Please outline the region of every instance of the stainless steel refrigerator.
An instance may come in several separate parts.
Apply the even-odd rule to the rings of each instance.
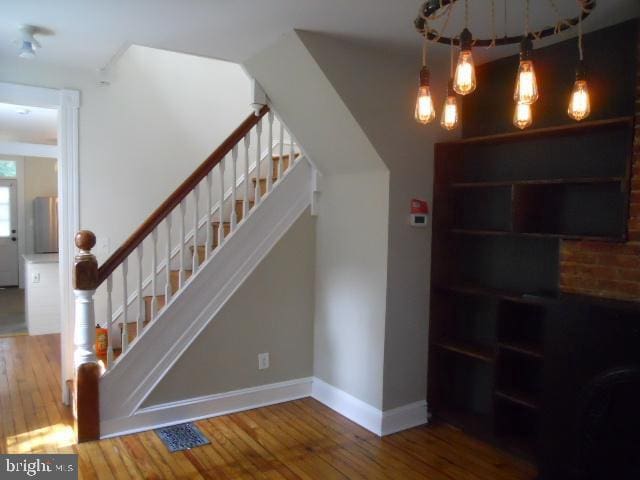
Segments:
[[[58,253],[58,201],[57,197],[36,197],[34,200],[34,218],[35,250],[36,253]]]

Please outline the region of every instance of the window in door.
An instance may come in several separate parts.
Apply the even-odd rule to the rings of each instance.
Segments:
[[[15,161],[9,160],[0,160],[0,178],[17,178],[17,165]]]
[[[11,223],[10,192],[10,186],[0,186],[0,238],[4,237],[5,238],[10,236],[11,230]]]

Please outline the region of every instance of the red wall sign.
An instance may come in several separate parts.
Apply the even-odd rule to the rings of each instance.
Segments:
[[[428,214],[429,212],[429,207],[427,201],[418,199],[412,199],[411,202],[411,214]]]

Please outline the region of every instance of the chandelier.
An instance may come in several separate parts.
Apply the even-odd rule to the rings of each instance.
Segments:
[[[583,55],[582,35],[582,23],[591,13],[595,7],[597,0],[577,0],[578,14],[572,18],[562,18],[554,0],[548,0],[549,5],[557,15],[557,22],[553,25],[536,31],[530,29],[530,0],[524,0],[524,30],[521,35],[509,36],[506,30],[508,4],[512,4],[513,0],[503,0],[505,28],[503,37],[496,36],[496,0],[489,0],[491,9],[491,28],[493,33],[491,38],[474,38],[469,26],[469,0],[464,0],[464,28],[460,34],[447,36],[445,32],[455,5],[461,0],[427,0],[422,5],[414,23],[416,30],[423,38],[422,67],[420,71],[418,95],[415,110],[415,118],[419,123],[428,124],[436,118],[436,112],[430,86],[430,71],[427,64],[427,49],[429,42],[437,42],[450,46],[450,78],[444,103],[441,114],[441,125],[444,129],[453,130],[459,125],[460,117],[457,97],[471,94],[476,90],[477,84],[473,54],[473,49],[482,47],[489,48],[514,44],[520,44],[520,62],[515,76],[513,125],[523,130],[533,124],[533,107],[539,97],[539,83],[535,73],[534,62],[534,42],[543,38],[556,35],[577,26],[578,30],[578,58],[575,81],[569,99],[567,113],[573,120],[580,121],[588,117],[590,113],[590,102],[586,71]],[[441,29],[436,29],[432,24],[442,19]],[[457,49],[457,62],[454,68],[454,53]]]

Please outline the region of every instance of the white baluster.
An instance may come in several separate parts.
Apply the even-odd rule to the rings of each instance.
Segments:
[[[140,243],[137,248],[137,286],[136,291],[138,303],[138,308],[136,326],[136,336],[138,336],[142,333],[144,318],[144,302],[142,286],[142,278],[143,272],[142,268],[143,252],[143,245],[144,244]]]
[[[75,303],[74,349],[74,364],[76,368],[85,363],[93,363],[97,361],[95,350],[95,329],[96,331],[94,304],[94,296],[95,290],[84,290],[74,289]]]
[[[166,241],[165,264],[165,277],[166,281],[165,290],[165,303],[168,304],[173,294],[172,290],[171,275],[171,237],[172,217],[172,213],[169,213],[165,220],[166,232]]]
[[[128,309],[127,286],[128,258],[125,258],[122,263],[122,296],[123,300],[122,309],[122,341],[122,353],[125,353],[128,347],[128,330],[127,326],[128,320]]]
[[[225,193],[224,186],[225,164],[226,157],[223,157],[219,164],[220,191],[219,216],[218,241],[218,246],[220,246],[224,239],[224,201]]]
[[[206,226],[206,232],[205,251],[210,252],[212,248],[212,212],[211,214],[212,206],[212,171],[210,171],[206,177],[207,201]]]
[[[112,275],[109,275],[107,279],[107,313],[107,365],[109,369],[113,364],[114,359],[113,348],[113,338],[112,334],[113,322],[112,291],[113,287]]]
[[[236,204],[237,202],[237,184],[236,186],[237,178],[237,166],[238,148],[236,144],[232,149],[232,180],[231,203],[232,207],[231,212],[231,216],[230,220],[231,226],[231,231],[234,231],[237,224]]]
[[[249,160],[250,133],[247,133],[244,138],[245,163],[244,168],[244,187],[243,210],[243,222],[247,216],[249,212],[250,207],[249,200]]]
[[[289,169],[293,166],[295,158],[295,151],[294,140],[292,135],[290,131],[289,133],[290,141],[290,152],[288,169]]]
[[[254,205],[258,206],[257,205],[260,201],[261,194],[260,183],[261,171],[260,173],[261,161],[261,144],[262,122],[261,118],[256,125],[257,142],[256,151],[256,166],[254,171],[256,175],[256,181],[254,197]]]
[[[180,204],[180,212],[179,235],[179,243],[180,241],[179,250],[179,288],[182,289],[185,279],[184,255],[185,235],[185,223],[186,205],[185,200],[182,200]],[[198,254],[195,251],[194,254]]]
[[[273,125],[274,115],[272,111],[269,111],[268,116],[268,156],[267,179],[267,192],[270,192],[272,188],[273,176]]]
[[[199,185],[196,185],[193,191],[194,197],[194,206],[193,225],[194,223],[193,232],[193,251],[197,253],[193,255],[192,270],[192,274],[195,274],[199,266],[198,243],[199,203]],[[205,248],[205,261],[208,257],[208,253]]]
[[[151,234],[152,242],[152,250],[151,273],[151,311],[149,321],[153,321],[156,316],[157,312],[157,298],[156,300],[157,290],[156,280],[157,272],[157,240],[158,236],[157,229],[154,229]]]
[[[283,157],[284,153],[284,126],[281,119],[279,119],[279,149],[278,172],[278,180],[281,178],[284,170],[284,161]]]

